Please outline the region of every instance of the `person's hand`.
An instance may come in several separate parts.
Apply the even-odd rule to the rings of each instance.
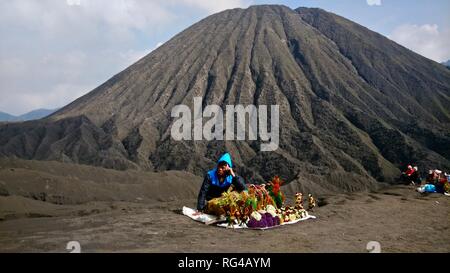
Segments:
[[[232,168],[230,168],[227,164],[226,170],[228,173],[234,177],[235,177],[235,174]]]

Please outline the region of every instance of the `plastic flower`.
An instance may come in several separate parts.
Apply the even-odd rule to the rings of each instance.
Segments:
[[[266,207],[266,211],[273,217],[277,216],[277,212],[275,207],[271,205],[269,205]]]
[[[253,213],[252,211],[251,217],[258,221],[260,221],[262,217],[263,216],[259,213],[255,211]]]
[[[298,220],[297,219],[297,218],[295,214],[290,214],[289,216],[289,220],[292,221]]]

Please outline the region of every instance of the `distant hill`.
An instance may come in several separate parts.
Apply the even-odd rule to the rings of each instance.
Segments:
[[[442,64],[448,68],[450,69],[450,60],[449,60],[445,62],[440,63]]]
[[[10,114],[4,112],[0,112],[0,122],[5,122],[5,121],[9,122],[16,121],[24,121],[35,120],[43,118],[53,113],[59,109],[60,108],[56,109],[40,109],[34,110],[19,116],[10,115]]]
[[[0,121],[12,121],[17,118],[17,117],[4,112],[0,112]]]

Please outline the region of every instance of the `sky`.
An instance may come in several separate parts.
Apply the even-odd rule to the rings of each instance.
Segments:
[[[178,33],[207,16],[226,9],[261,4],[282,4],[291,8],[304,7],[318,7],[345,17],[369,28],[426,57],[439,62],[450,60],[450,0],[303,0],[295,1],[287,0],[267,1],[257,0],[61,0],[0,0],[0,84],[0,111],[18,115],[40,108],[52,109],[62,107],[90,91],[152,51]]]

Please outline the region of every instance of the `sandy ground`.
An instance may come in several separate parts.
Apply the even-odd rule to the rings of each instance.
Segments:
[[[182,205],[194,207],[195,199],[143,204],[120,202],[99,202],[77,206],[61,206],[60,216],[48,217],[33,215],[16,219],[7,219],[0,222],[0,252],[68,252],[65,247],[69,241],[79,241],[82,252],[321,252],[368,252],[366,248],[368,241],[379,241],[382,252],[450,252],[450,198],[439,194],[422,196],[406,186],[386,189],[375,193],[342,194],[334,196],[323,197],[321,204],[313,213],[317,219],[264,231],[224,229],[195,222],[181,214]],[[6,204],[5,198],[14,199],[19,197],[10,196],[1,198]]]
[[[440,194],[422,195],[414,191],[414,187],[404,186],[391,187],[372,192],[326,195],[319,196],[319,206],[312,213],[317,219],[264,231],[224,229],[195,222],[180,213],[183,206],[195,208],[197,194],[203,179],[188,173],[176,172],[153,173],[134,171],[124,172],[74,164],[43,161],[30,161],[0,158],[0,252],[68,252],[66,248],[68,241],[79,241],[82,252],[293,252],[368,252],[366,246],[369,241],[379,241],[382,252],[450,252],[450,198]],[[294,197],[288,186],[281,189],[290,197]],[[287,200],[287,204],[292,204],[292,200]]]

